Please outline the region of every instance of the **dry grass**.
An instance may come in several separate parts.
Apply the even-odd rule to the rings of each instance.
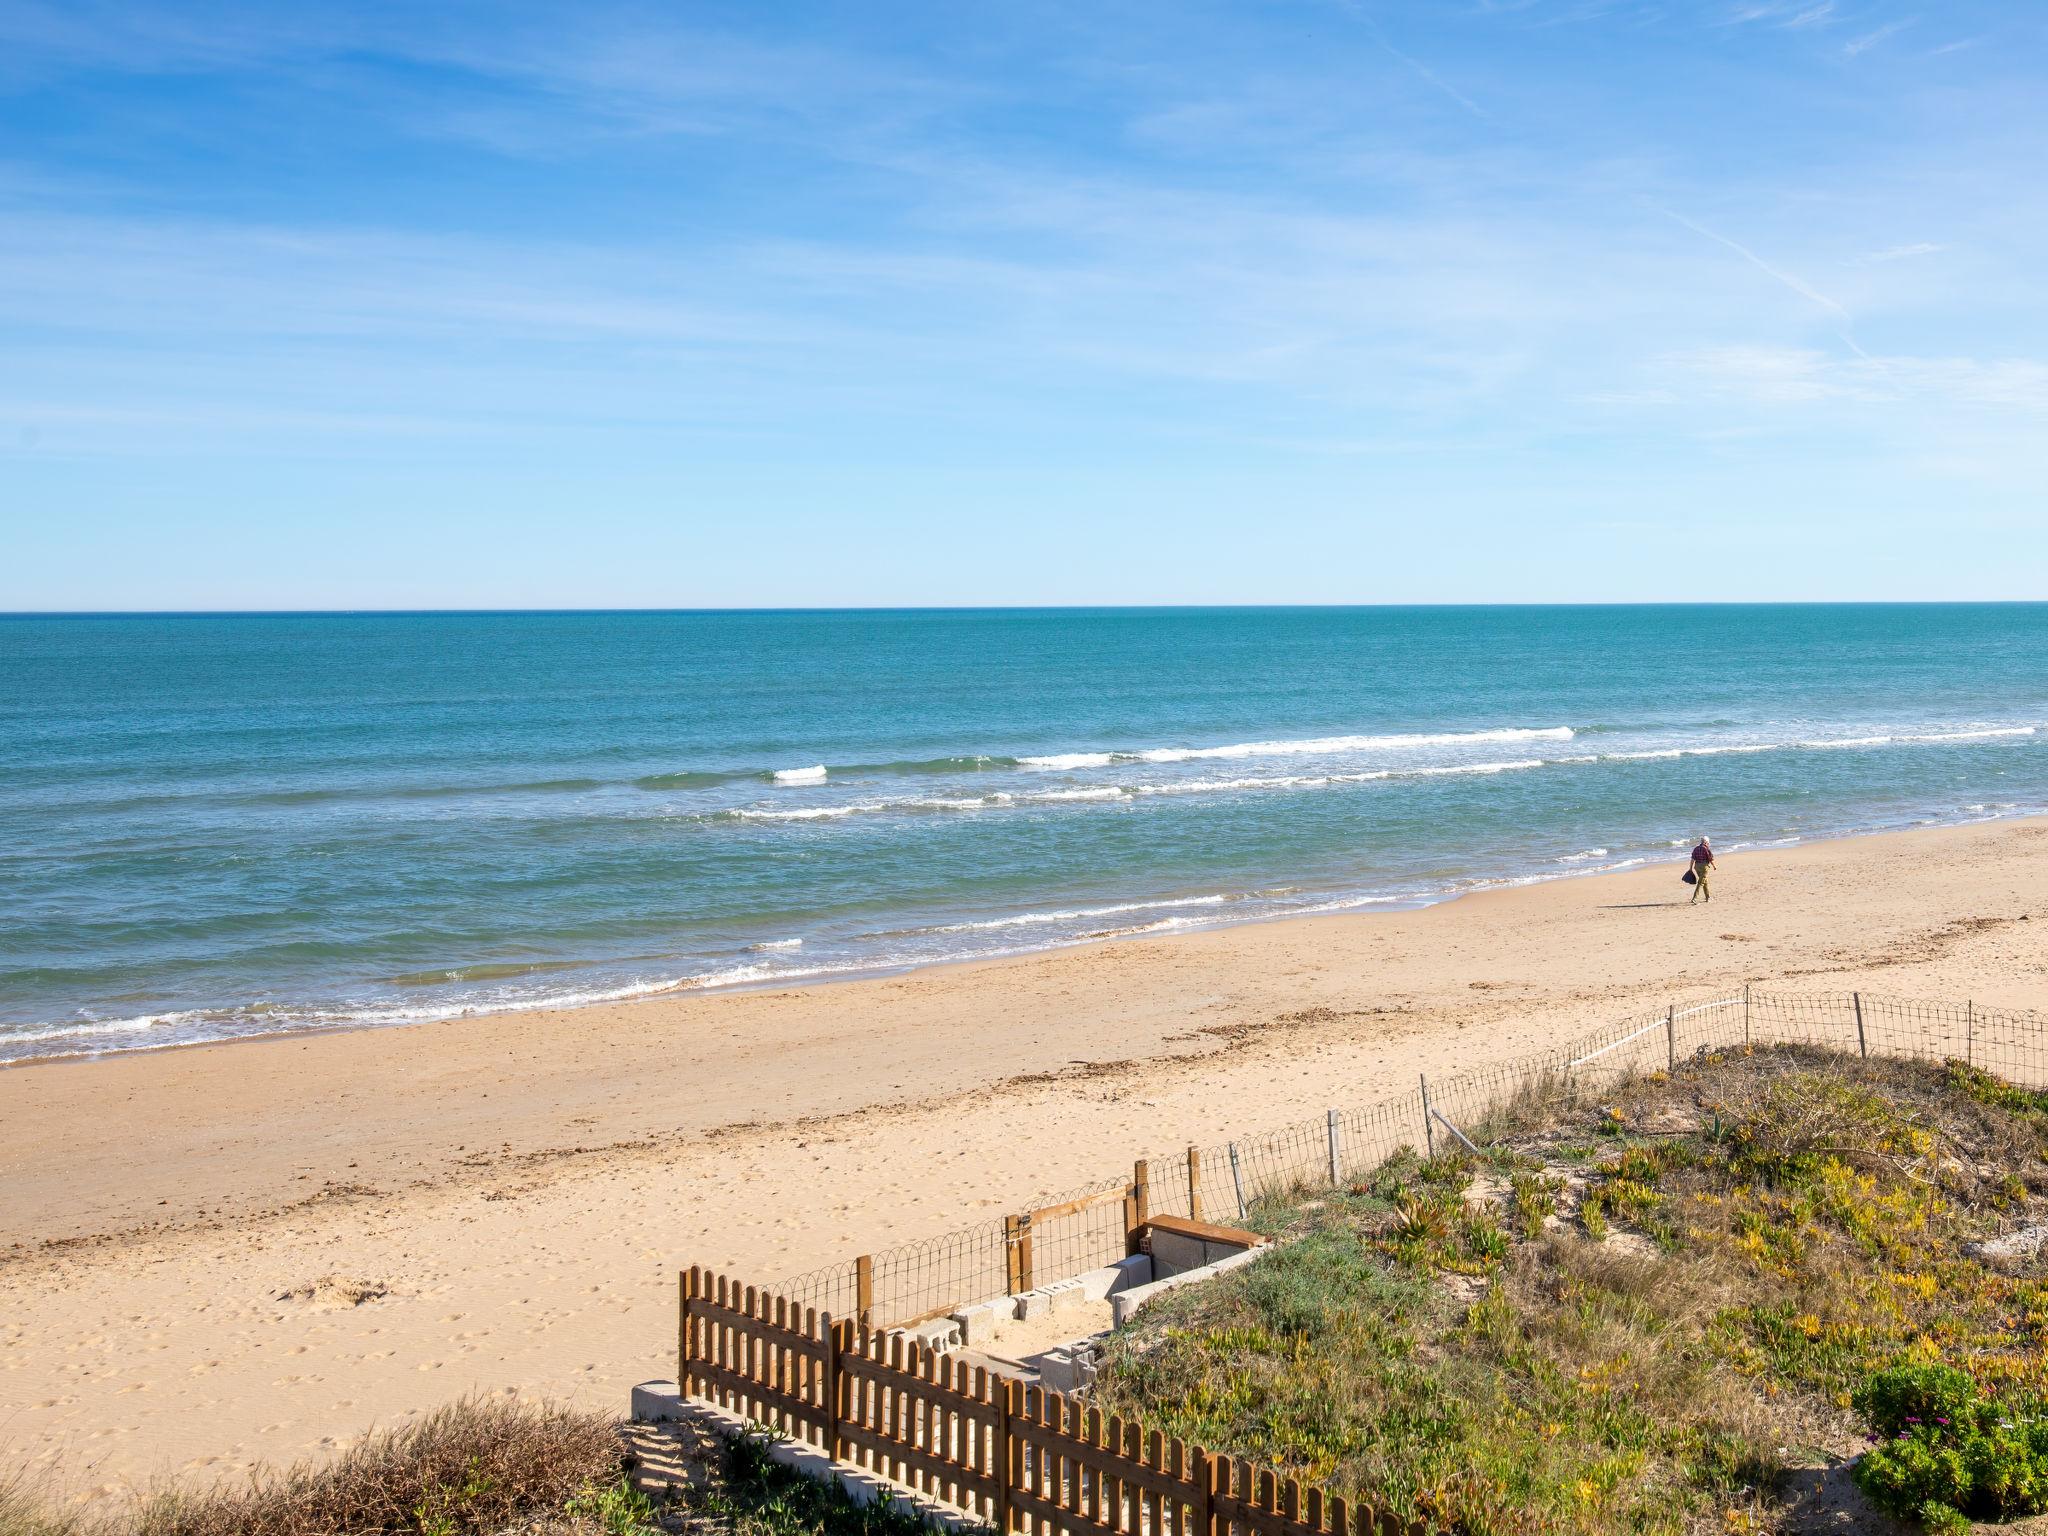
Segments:
[[[22,1482],[0,1483],[0,1536],[437,1536],[463,1536],[543,1530],[589,1536],[624,1536],[649,1524],[647,1508],[622,1483],[624,1464],[617,1425],[606,1417],[509,1399],[468,1399],[442,1407],[403,1427],[374,1434],[330,1461],[259,1470],[245,1482],[195,1490],[163,1489],[113,1511],[84,1513],[53,1503]]]
[[[23,1476],[19,1474],[0,1479],[0,1536],[82,1536],[83,1523],[80,1517],[49,1500],[40,1489]]]
[[[247,1484],[203,1492],[162,1494],[141,1503],[129,1528],[137,1536],[344,1536],[407,1532],[436,1536],[500,1530],[540,1513],[559,1511],[580,1493],[617,1481],[622,1464],[614,1424],[598,1416],[507,1399],[470,1399],[441,1408],[402,1428],[369,1437],[330,1462],[259,1472]]]

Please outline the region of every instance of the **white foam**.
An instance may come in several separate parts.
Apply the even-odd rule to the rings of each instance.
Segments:
[[[815,766],[774,770],[772,781],[780,785],[809,785],[826,783],[828,776],[827,768],[821,764]]]
[[[2034,726],[1976,728],[1956,731],[1797,739],[1782,741],[1721,744],[1600,753],[1598,761],[1641,761],[1786,751],[1858,750],[1895,745],[1934,744],[2034,736],[2039,729]]]
[[[782,810],[735,809],[726,814],[741,821],[794,822],[835,819],[853,814],[860,810],[882,808],[877,805],[848,804],[840,806]]]
[[[749,946],[750,950],[763,952],[780,951],[791,951],[801,948],[804,942],[802,938],[791,938],[758,942]]]
[[[1263,740],[1204,747],[1166,747],[1026,756],[1019,759],[1020,766],[1051,770],[1071,770],[1108,766],[1117,762],[1171,763],[1184,761],[1282,756],[1303,756],[1546,740],[1571,740],[1576,733],[1569,725],[1543,728],[1504,728],[1467,732],[1412,733]]]
[[[1221,905],[1234,899],[1226,893],[1193,897],[1113,904],[1098,907],[1017,914],[997,918],[936,926],[909,931],[915,934],[933,934],[990,931],[1010,928],[1052,925],[1136,912]]]
[[[1405,899],[1395,895],[1366,895],[1334,899],[1329,901],[1288,909],[1285,915],[1318,915],[1356,909],[1360,907],[1393,904]]]
[[[1023,757],[1018,760],[1020,766],[1037,769],[1066,771],[1107,766],[1118,760],[1133,760],[1130,755],[1105,752],[1082,752]]]
[[[1604,847],[1596,847],[1572,854],[1563,856],[1557,862],[1568,863],[1579,863],[1609,857],[1609,850]]]
[[[2037,728],[2033,726],[1987,728],[1904,737],[1898,739],[1914,741],[1938,742],[2030,736],[2037,734]]]

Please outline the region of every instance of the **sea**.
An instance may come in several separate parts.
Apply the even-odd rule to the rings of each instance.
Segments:
[[[0,1060],[146,1049],[242,1036],[827,980],[1248,921],[1415,906],[1481,889],[1663,863],[1673,870],[1703,832],[1725,853],[1869,831],[2037,814],[2048,807],[2048,604],[13,616],[0,619]]]

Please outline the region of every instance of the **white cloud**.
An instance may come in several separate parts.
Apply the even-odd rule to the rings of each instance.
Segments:
[[[1917,21],[1918,17],[1907,17],[1887,23],[1844,43],[1842,51],[1846,57],[1855,58],[1875,47],[1903,30]]]
[[[1988,410],[2048,413],[2048,362],[2027,358],[1993,359],[1899,355],[1847,360],[1815,349],[1761,345],[1705,348],[1668,359],[1669,373],[1694,387],[1678,392],[1683,400],[1715,395],[1774,406],[1823,403],[1895,406],[1905,398],[1915,410],[1937,407],[1971,411]]]
[[[1938,253],[1948,248],[1943,244],[1927,242],[1919,242],[1891,247],[1868,253],[1855,259],[1855,264],[1868,265],[1916,258]]]

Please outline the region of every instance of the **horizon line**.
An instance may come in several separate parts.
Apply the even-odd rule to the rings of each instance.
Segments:
[[[1015,613],[1335,612],[1513,609],[1799,607],[2015,607],[2048,605],[2048,597],[2016,598],[1800,598],[1632,599],[1319,603],[1064,603],[658,606],[555,606],[220,608],[0,609],[0,620],[173,618],[334,617],[699,616],[920,613],[935,614]]]

